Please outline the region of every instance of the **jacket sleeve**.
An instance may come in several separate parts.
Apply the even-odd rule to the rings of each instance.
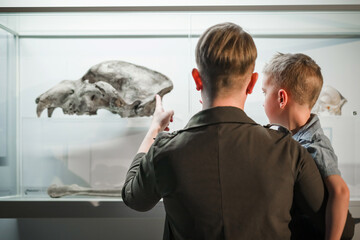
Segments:
[[[143,153],[139,153],[135,156],[133,161],[127,173],[126,178],[124,185],[122,189],[122,197],[125,204],[129,207],[135,210],[140,211],[147,211],[154,207],[158,202],[161,198],[156,186],[156,181],[154,169],[153,162],[154,147],[152,146],[147,154]]]
[[[295,206],[301,214],[306,215],[313,225],[321,234],[325,234],[325,218],[326,210],[327,196],[324,184],[318,169],[315,163],[310,154],[308,154],[304,147],[300,152],[298,161],[296,167],[297,171],[294,190],[294,202]]]
[[[350,240],[354,237],[355,229],[355,221],[349,211],[348,212],[348,213],[346,221],[344,228],[343,233],[341,237],[341,240]]]
[[[297,180],[295,185],[294,200],[295,204],[303,214],[309,217],[308,219],[317,230],[320,234],[325,235],[325,224],[326,206],[328,199],[328,195],[324,183],[322,179],[319,171],[314,161],[310,155],[306,153],[301,153],[301,160],[299,160]],[[347,239],[351,239],[354,235],[354,221],[349,211],[341,239],[343,240]]]

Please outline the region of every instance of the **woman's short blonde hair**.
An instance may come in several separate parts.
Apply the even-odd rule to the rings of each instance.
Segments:
[[[223,23],[212,26],[203,33],[198,42],[196,48],[196,62],[202,79],[213,97],[218,96],[222,89],[242,88],[245,84],[245,80],[240,76],[244,76],[249,70],[253,71],[255,65],[255,61],[257,57],[257,50],[252,37],[239,26],[232,23]]]
[[[323,78],[321,73],[321,69],[312,58],[304,54],[299,53],[295,54],[287,54],[277,53],[265,67],[263,72],[268,77],[272,84],[275,84],[279,88],[284,88],[290,95],[293,100],[300,104],[308,104],[310,109],[314,106],[319,96],[323,83]]]

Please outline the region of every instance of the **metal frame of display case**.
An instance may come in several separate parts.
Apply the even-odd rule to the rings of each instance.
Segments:
[[[121,199],[85,198],[75,198],[49,199],[45,198],[36,200],[27,198],[5,198],[0,199],[0,218],[64,218],[73,217],[80,218],[89,217],[108,218],[118,217],[151,218],[155,217],[164,218],[165,214],[163,202],[161,201],[150,211],[143,213],[137,212],[128,208]],[[274,11],[278,12],[305,11],[309,12],[320,11],[329,11],[360,12],[360,2],[359,4],[319,5],[225,5],[208,6],[204,5],[184,6],[135,6],[73,7],[0,7],[0,13],[18,13],[73,12],[204,12],[225,12],[229,11],[234,12],[243,12],[250,11],[265,12]],[[324,37],[331,37],[360,38],[360,29],[359,33],[351,34],[342,34],[326,35],[322,34],[316,35],[312,34],[311,37],[321,38]],[[360,218],[360,201],[350,201],[350,210],[354,217]],[[19,34],[11,29],[0,25],[0,28],[10,33],[16,37],[16,52],[19,53]],[[283,34],[272,36],[266,33],[266,37],[298,37],[298,35],[289,35]],[[255,37],[265,37],[265,35],[255,34]],[[19,60],[17,57],[16,64],[19,69]]]
[[[138,212],[127,207],[122,200],[108,200],[101,199],[97,200],[91,199],[92,200],[82,198],[72,199],[65,199],[57,200],[52,199],[36,200],[27,201],[23,199],[19,200],[0,201],[0,218],[84,218],[88,217],[101,218],[164,218],[165,214],[163,202],[161,200],[152,210],[145,212]]]
[[[360,4],[327,4],[319,5],[321,4],[307,5],[270,5],[261,4],[259,5],[186,5],[181,5],[173,6],[175,5],[161,6],[98,6],[92,7],[76,6],[48,7],[44,6],[40,7],[0,7],[0,12],[14,12],[18,13],[31,12],[107,12],[105,11],[117,12],[121,11],[132,12],[136,11],[139,12],[186,12],[211,11],[215,12],[224,11],[296,11],[360,11]]]

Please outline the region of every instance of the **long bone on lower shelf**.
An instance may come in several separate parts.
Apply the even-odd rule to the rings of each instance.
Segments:
[[[65,185],[59,186],[55,184],[54,184],[49,187],[47,191],[49,196],[53,198],[57,198],[72,195],[96,196],[111,197],[121,197],[121,188],[107,189],[101,189],[89,188],[81,187],[75,184],[69,185]]]

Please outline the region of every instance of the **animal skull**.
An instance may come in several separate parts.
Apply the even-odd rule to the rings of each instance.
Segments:
[[[339,91],[334,88],[330,86],[324,86],[316,103],[312,110],[313,113],[320,114],[324,112],[325,112],[331,115],[341,115],[341,110],[343,106],[347,101],[341,94]]]
[[[141,66],[121,61],[106,61],[91,67],[89,71],[80,79],[75,81],[65,80],[61,82],[41,95],[36,99],[37,107],[37,114],[39,118],[44,109],[48,108],[48,117],[51,117],[55,108],[59,107],[63,109],[64,114],[91,115],[96,115],[98,109],[106,109],[123,117],[128,117],[149,116],[153,114],[155,107],[155,95],[159,94],[161,97],[172,90],[173,86],[172,82],[165,75]]]

